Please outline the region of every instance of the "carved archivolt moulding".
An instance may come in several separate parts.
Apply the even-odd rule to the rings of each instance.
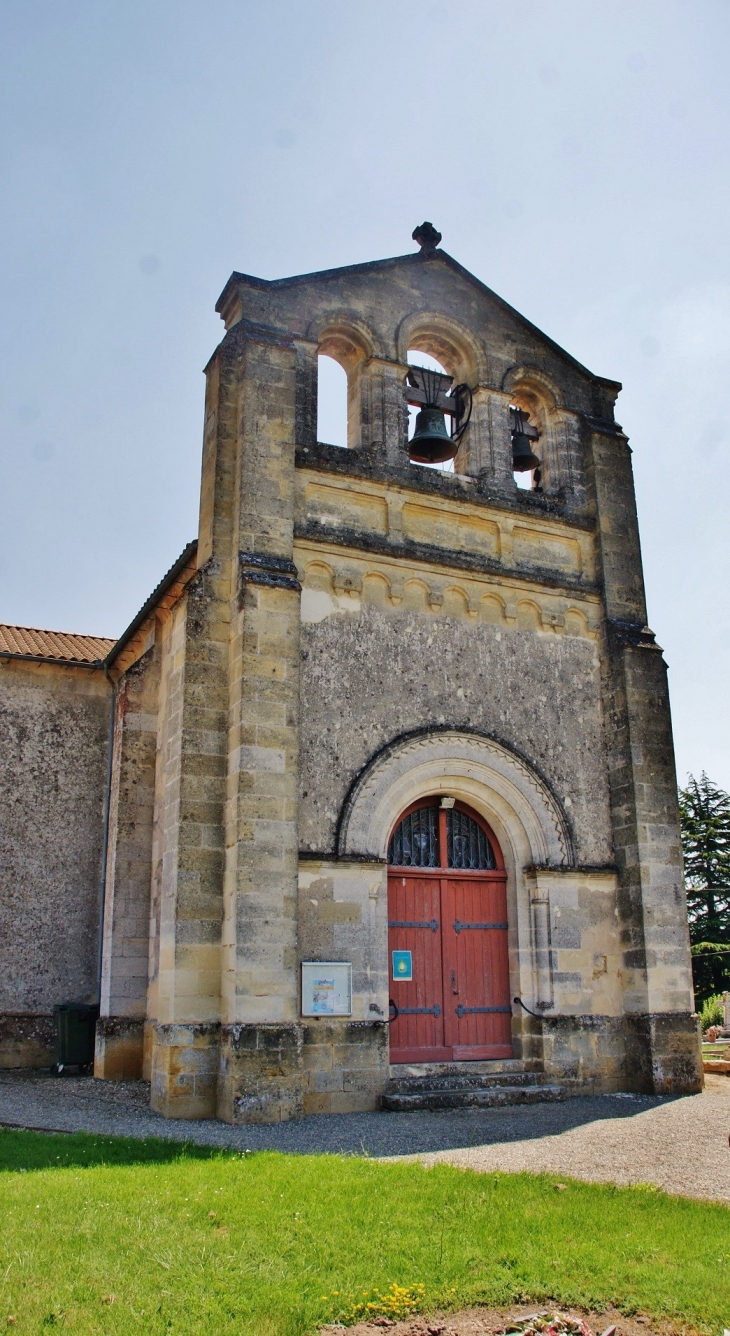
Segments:
[[[502,841],[506,841],[517,865],[570,866],[574,863],[571,835],[563,811],[546,783],[530,765],[496,740],[474,733],[454,729],[420,733],[396,741],[377,755],[356,781],[345,803],[340,822],[338,850],[341,857],[384,859],[392,826],[404,808],[421,797],[436,793],[451,794],[476,807],[492,825]]]

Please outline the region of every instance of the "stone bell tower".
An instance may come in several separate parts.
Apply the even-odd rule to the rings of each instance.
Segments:
[[[144,1055],[154,1107],[166,1115],[246,1121],[428,1100],[435,1052],[443,1055],[441,1088],[513,1091],[531,1097],[614,1089],[689,1092],[702,1084],[688,945],[665,664],[646,617],[630,451],[612,410],[620,385],[590,373],[439,248],[440,235],[427,223],[415,231],[419,253],[271,282],[234,272],[217,303],[227,331],[207,368],[199,537],[111,657],[117,705],[106,901],[104,987],[96,1075],[135,1074]],[[413,350],[444,368],[431,398],[454,426],[431,420],[455,471],[428,469],[409,440],[408,402],[429,406]],[[317,373],[321,355],[333,357],[348,374],[348,447],[317,441]],[[441,893],[440,909],[396,912],[394,896],[409,882],[415,896]],[[497,894],[501,908],[450,911],[468,883],[470,896]],[[419,864],[412,815],[443,844]],[[322,975],[313,1012],[302,983],[309,964]],[[327,994],[330,976],[351,988],[341,1005]],[[454,852],[468,829],[472,863]],[[468,966],[465,941],[483,953]]]

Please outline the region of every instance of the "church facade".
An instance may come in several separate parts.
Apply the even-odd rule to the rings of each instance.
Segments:
[[[21,653],[32,633],[7,628],[0,646],[0,711],[13,741],[4,782],[17,797],[4,839],[12,878],[0,911],[14,986],[0,1002],[0,1058],[10,1065],[43,1060],[49,1012],[62,987],[91,1000],[100,986],[95,1076],[150,1079],[152,1106],[166,1116],[266,1122],[308,1113],[528,1100],[602,1091],[694,1092],[702,1082],[685,906],[666,667],[647,621],[629,444],[613,413],[620,385],[590,373],[440,249],[436,232],[417,228],[419,253],[272,282],[233,273],[217,305],[227,329],[207,368],[199,532],[119,641],[75,654]],[[348,374],[348,448],[317,440],[318,356],[332,356]],[[58,776],[53,793],[38,797],[22,760],[32,744],[36,771]],[[41,855],[51,829],[62,876],[48,877]],[[71,718],[85,745],[69,746],[63,721]],[[63,931],[75,912],[80,924],[71,949]],[[422,410],[410,442],[408,403]],[[81,813],[70,830],[64,792]],[[453,472],[423,467],[452,455]],[[443,372],[418,371],[418,354]]]

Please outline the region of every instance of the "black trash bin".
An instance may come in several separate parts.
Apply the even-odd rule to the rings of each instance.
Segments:
[[[93,1005],[76,1003],[69,1003],[54,1006],[55,1044],[56,1061],[53,1070],[58,1075],[68,1066],[75,1066],[81,1069],[89,1070],[93,1066],[95,1042],[95,1029],[100,1009],[98,1004]]]

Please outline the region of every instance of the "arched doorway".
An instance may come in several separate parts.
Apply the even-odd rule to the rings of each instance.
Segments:
[[[448,798],[432,797],[413,804],[399,817],[388,846],[388,900],[390,991],[397,1013],[390,1027],[390,1057],[392,1063],[496,1059],[512,1057],[507,935],[506,880],[503,857],[493,833],[481,817],[462,803]]]

